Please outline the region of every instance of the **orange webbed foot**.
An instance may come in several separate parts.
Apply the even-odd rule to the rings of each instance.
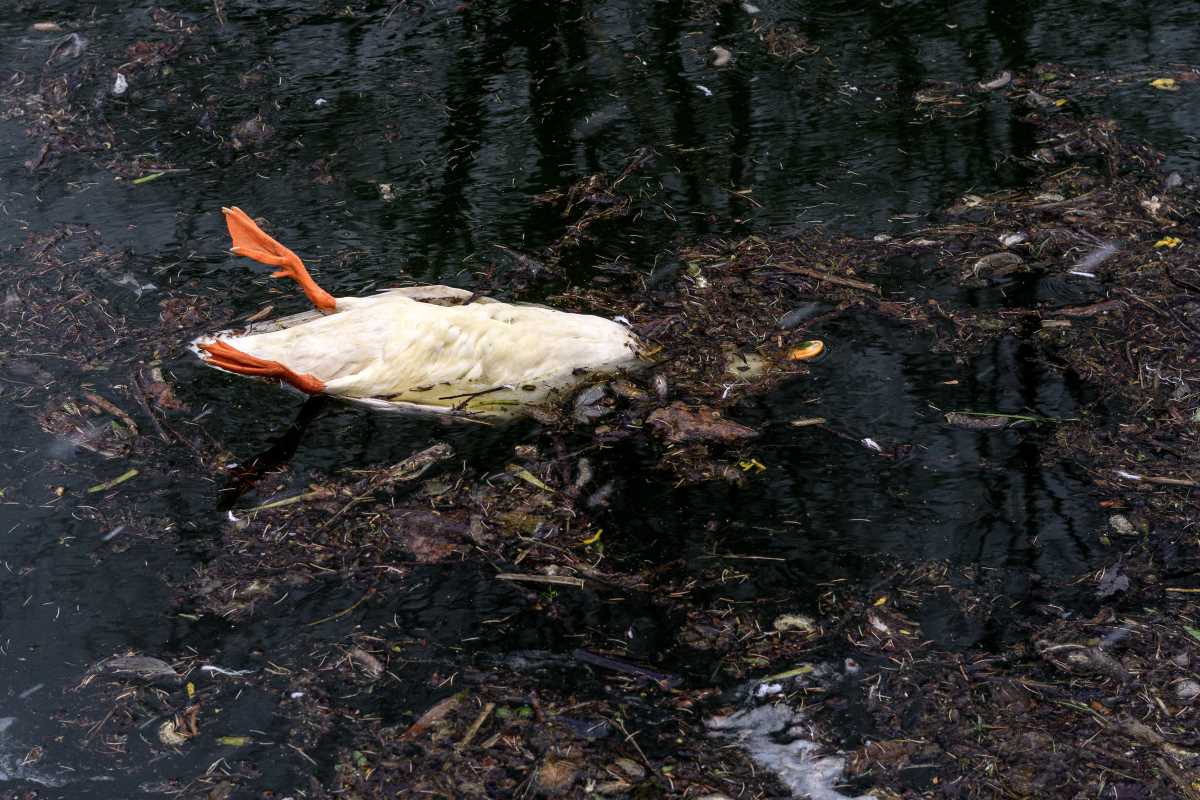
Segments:
[[[277,268],[272,277],[289,277],[296,281],[316,308],[323,311],[332,311],[337,306],[334,298],[318,286],[309,274],[299,257],[292,251],[268,235],[243,211],[238,207],[226,208],[222,209],[232,241],[231,251],[236,255],[248,257],[260,262]]]
[[[224,341],[217,340],[211,343],[200,344],[199,348],[207,354],[206,360],[210,365],[232,372],[240,374],[279,379],[308,394],[319,394],[325,391],[325,383],[309,373],[297,373],[280,363],[252,356],[235,348]]]

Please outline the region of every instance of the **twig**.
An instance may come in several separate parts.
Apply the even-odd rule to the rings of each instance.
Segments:
[[[292,743],[288,743],[288,746],[294,750],[301,756],[308,761],[314,766],[319,766],[318,762],[316,761],[300,748]]]
[[[436,443],[390,468],[381,476],[369,482],[366,489],[351,500],[317,529],[322,530],[332,523],[355,504],[364,501],[377,491],[385,486],[401,482],[410,482],[423,476],[432,466],[453,456],[454,452],[450,446],[444,443]]]
[[[1166,477],[1141,475],[1121,470],[1113,470],[1119,477],[1128,480],[1160,485],[1175,486],[1190,488],[1196,488],[1200,487],[1200,482],[1184,479]]]
[[[1190,800],[1200,800],[1200,793],[1193,788],[1195,785],[1187,775],[1182,774],[1172,766],[1168,760],[1160,756],[1156,759],[1160,769],[1181,792],[1181,796]]]
[[[192,447],[190,443],[171,431],[170,435],[150,408],[145,389],[138,378],[138,374],[134,372],[129,378],[133,389],[132,395],[139,406],[151,421],[163,442],[170,443],[172,435],[187,446]]]
[[[1172,272],[1170,266],[1164,264],[1167,278],[1172,284],[1196,294],[1200,294],[1200,286],[1189,282],[1175,276]]]
[[[480,713],[468,729],[465,735],[455,748],[461,750],[469,746],[471,742],[481,727],[496,707],[495,702],[487,702]]]
[[[514,573],[501,573],[496,575],[496,579],[514,582],[536,583],[569,586],[582,589],[586,584],[584,580],[580,578],[561,576],[550,576]]]
[[[135,468],[131,468],[117,477],[110,480],[93,486],[88,489],[87,493],[91,494],[106,491],[139,475],[139,470]]]
[[[1057,316],[1078,317],[1083,318],[1124,309],[1125,304],[1122,300],[1110,299],[1089,305],[1058,308],[1048,313]]]
[[[410,741],[423,733],[435,723],[442,719],[460,703],[465,696],[465,692],[460,692],[443,699],[429,709],[398,737],[398,741]]]
[[[745,190],[739,191],[730,189],[723,187],[718,187],[723,191],[732,196],[750,203],[752,205],[757,208],[763,208],[763,204],[757,201],[749,195],[749,190]]]
[[[270,502],[242,510],[243,513],[249,513],[286,506],[312,499],[328,497],[329,493],[327,490],[316,490]]]
[[[745,560],[773,561],[778,562],[785,562],[787,559],[780,557],[757,556],[733,554],[713,554],[700,556],[701,559]]]
[[[573,654],[574,658],[578,661],[605,669],[632,675],[650,680],[664,689],[670,689],[681,684],[682,680],[678,676],[656,672],[637,665],[607,656],[598,654],[582,649],[576,649]]]
[[[375,589],[369,589],[362,597],[351,606],[336,613],[328,617],[317,620],[306,625],[313,626],[337,619],[350,613],[360,605],[370,596],[374,593]]]
[[[953,411],[947,412],[947,416],[954,414],[965,416],[977,417],[1010,419],[1022,421],[1045,423],[1059,423],[1080,421],[1076,418],[1059,418],[1034,415],[996,412]]]
[[[123,422],[131,431],[136,436],[139,432],[138,427],[134,421],[128,414],[113,403],[105,398],[92,392],[83,392],[84,398],[104,411],[115,416]]]
[[[625,738],[634,748],[638,754],[646,768],[657,778],[661,781],[663,777],[659,770],[650,761],[640,747],[635,738],[638,732],[629,733],[622,719],[616,718],[608,720],[613,724],[620,729]]]
[[[768,268],[806,276],[817,280],[877,294],[881,293],[879,287],[873,284],[855,279],[834,275],[815,268],[780,264],[769,264]]]

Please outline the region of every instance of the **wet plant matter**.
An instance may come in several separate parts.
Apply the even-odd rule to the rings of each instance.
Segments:
[[[426,18],[462,25],[469,78],[538,38],[501,5],[467,5],[452,12],[362,4],[301,13],[219,4],[130,12],[127,31],[66,12],[32,37],[1,91],[6,132],[22,141],[21,179],[43,193],[124,203],[176,181],[204,181],[206,195],[262,172],[336,200],[333,244],[311,237],[314,270],[345,294],[416,280],[459,282],[485,293],[626,318],[656,353],[647,370],[595,385],[529,419],[498,425],[384,418],[201,369],[184,347],[195,334],[296,308],[296,297],[224,256],[216,206],[169,213],[172,247],[153,253],[127,228],[24,214],[0,265],[3,388],[15,455],[3,474],[9,523],[38,537],[10,560],[4,610],[25,608],[5,653],[35,659],[31,627],[58,625],[80,648],[45,678],[5,671],[22,713],[1,729],[12,796],[112,796],[108,771],[136,774],[129,795],[256,796],[786,796],[785,784],[705,722],[769,703],[803,714],[810,738],[847,758],[842,790],[886,796],[1192,796],[1197,792],[1195,510],[1196,348],[1195,183],[1104,112],[1131,91],[1162,99],[1190,91],[1190,67],[1097,71],[1047,64],[969,82],[865,80],[842,99],[878,89],[914,123],[954,127],[988,115],[1018,129],[1026,147],[996,156],[994,185],[957,184],[939,210],[874,233],[835,224],[785,231],[754,223],[775,194],[700,180],[710,156],[684,139],[688,121],[639,148],[605,148],[605,115],[546,136],[526,195],[483,231],[468,224],[472,130],[483,124],[461,79],[405,115],[373,117],[360,154],[322,134],[312,115],[333,104],[346,119],[364,119],[354,95],[281,90],[285,57],[236,60],[236,80],[207,81],[213,54],[337,19],[352,38],[395,25],[406,37],[432,36]],[[738,8],[656,9],[647,42],[672,21],[744,20],[733,69],[781,70],[817,84],[846,71],[800,23]],[[403,232],[427,245],[401,268],[355,219],[350,201],[375,205],[385,219],[445,220],[437,235],[482,237],[463,259],[439,250],[432,222]],[[354,170],[427,128],[447,138],[444,162]],[[108,595],[89,603],[54,603],[75,572],[99,575]],[[548,119],[569,94],[545,68],[529,100]],[[607,54],[595,68],[635,83],[651,75],[646,61]],[[580,145],[588,168],[560,174],[565,141]],[[524,214],[538,222],[536,242],[509,235]],[[283,239],[289,209],[257,208]],[[816,362],[791,357],[814,338],[828,347]],[[707,40],[674,57],[706,64]],[[582,46],[562,19],[564,59]]]

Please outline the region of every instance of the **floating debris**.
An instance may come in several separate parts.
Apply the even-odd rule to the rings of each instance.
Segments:
[[[1006,69],[996,77],[988,81],[979,83],[979,88],[990,91],[1000,89],[1009,85],[1012,81],[1012,73]]]
[[[1079,271],[1090,271],[1101,265],[1120,252],[1120,248],[1118,244],[1113,242],[1107,242],[1090,252],[1072,266],[1072,274],[1079,274]]]
[[[707,407],[691,408],[680,402],[676,402],[667,407],[658,409],[647,418],[647,424],[659,431],[671,444],[681,444],[690,442],[711,441],[729,444],[758,436],[758,432],[748,427],[722,417],[719,412]]]
[[[831,310],[832,306],[818,302],[811,302],[802,304],[781,316],[776,324],[782,330],[790,330],[799,326],[803,323]]]
[[[146,656],[121,656],[108,659],[97,665],[97,670],[119,675],[129,674],[143,679],[156,681],[165,679],[171,681],[181,680],[181,676],[168,664],[160,659]]]
[[[972,275],[979,277],[999,277],[1020,269],[1024,264],[1024,259],[1015,253],[1004,251],[1000,251],[982,257],[975,261],[971,269]]]
[[[114,479],[92,486],[87,489],[87,493],[92,494],[109,490],[137,476],[140,471],[136,468],[131,468]]]
[[[803,737],[808,721],[785,703],[775,703],[708,719],[706,726],[715,733],[735,738],[756,762],[773,773],[796,795],[818,800],[876,800],[872,795],[843,795],[833,788],[842,781],[846,760],[840,756],[821,756],[824,748],[816,742]]]
[[[75,59],[82,55],[87,48],[89,43],[87,38],[77,33],[70,33],[55,43],[47,59],[47,63],[61,62]]]
[[[799,345],[788,350],[786,354],[787,361],[807,361],[815,359],[822,355],[825,351],[825,346],[823,342],[819,340],[811,340],[803,342]]]
[[[951,412],[944,415],[946,422],[952,426],[972,430],[997,430],[1006,428],[1009,424],[1009,420],[1002,416],[985,416],[959,412]]]

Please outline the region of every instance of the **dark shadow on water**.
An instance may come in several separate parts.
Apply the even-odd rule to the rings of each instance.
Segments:
[[[763,432],[750,449],[767,470],[750,478],[745,488],[707,484],[692,489],[670,490],[653,481],[631,478],[623,482],[613,514],[645,532],[624,553],[652,564],[681,559],[693,573],[726,566],[748,572],[748,579],[714,589],[720,596],[762,604],[767,611],[813,602],[819,584],[838,578],[868,579],[883,560],[945,561],[953,565],[978,565],[1004,574],[1012,601],[1024,600],[1043,578],[1060,580],[1090,570],[1098,553],[1095,532],[1101,521],[1089,482],[1073,465],[1041,463],[1040,442],[1053,431],[1022,423],[999,431],[962,430],[948,425],[943,414],[953,411],[993,412],[1070,419],[1091,399],[1081,383],[1036,360],[1019,339],[1005,337],[972,363],[960,363],[951,354],[932,352],[930,337],[866,314],[850,314],[815,329],[831,348],[830,356],[813,366],[810,374],[746,404],[737,418]],[[824,416],[828,427],[792,427],[791,420]],[[886,452],[881,455],[862,442],[869,438]],[[613,458],[622,464],[637,456],[627,452]]]
[[[253,488],[268,472],[286,465],[290,462],[311,424],[328,405],[329,399],[323,396],[316,396],[305,401],[293,423],[265,451],[248,459],[232,470],[218,494],[216,507],[218,511],[229,511],[245,493]]]

